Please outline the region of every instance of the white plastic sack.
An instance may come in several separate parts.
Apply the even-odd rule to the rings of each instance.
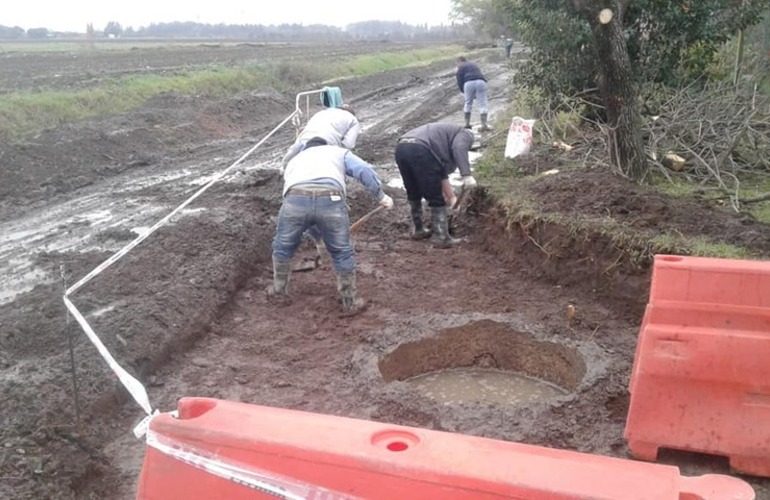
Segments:
[[[529,153],[532,141],[532,129],[536,120],[532,119],[524,119],[520,117],[513,117],[511,125],[508,133],[505,151],[505,158],[514,158],[520,155]]]

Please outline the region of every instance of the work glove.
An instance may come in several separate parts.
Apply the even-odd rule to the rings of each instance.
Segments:
[[[463,187],[468,189],[473,188],[477,186],[477,183],[475,179],[472,175],[468,175],[470,176],[466,176],[462,177],[463,185]]]
[[[380,200],[379,205],[385,209],[388,210],[392,208],[394,204],[392,197],[386,194],[384,194],[382,199]]]

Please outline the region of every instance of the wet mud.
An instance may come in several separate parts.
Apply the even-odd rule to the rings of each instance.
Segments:
[[[355,317],[342,317],[328,255],[315,270],[291,274],[291,299],[279,305],[264,294],[271,279],[270,245],[280,198],[279,158],[294,133],[288,128],[169,223],[71,297],[120,363],[144,383],[155,408],[172,411],[181,396],[203,396],[436,429],[627,458],[623,430],[628,403],[628,383],[650,269],[613,266],[618,250],[599,240],[570,246],[569,227],[539,229],[564,240],[559,259],[549,258],[527,238],[501,229],[502,217],[490,203],[461,219],[454,232],[464,243],[448,251],[409,238],[409,210],[402,190],[386,187],[397,203],[393,211],[374,216],[355,237],[360,295],[369,306]],[[293,94],[262,90],[234,100],[195,102],[169,95],[145,109],[116,118],[51,130],[26,145],[0,146],[17,163],[16,174],[2,174],[7,195],[0,211],[0,397],[4,402],[0,455],[0,498],[133,498],[144,449],[129,431],[142,415],[63,307],[62,291],[152,225],[240,155],[293,110]],[[375,164],[385,184],[399,177],[391,156],[399,132],[431,120],[460,122],[462,103],[451,74],[452,60],[430,65],[338,82],[365,124],[357,153]],[[526,405],[438,401],[407,382],[416,375],[457,368],[498,369],[532,376],[565,389],[564,394]],[[491,54],[480,59],[492,85],[491,116],[501,113],[508,100],[508,69]],[[719,460],[671,459],[688,474],[729,473]],[[350,185],[351,221],[370,211],[376,205],[357,185]],[[575,206],[574,191],[543,185],[541,195],[565,211]],[[53,170],[51,157],[67,158],[67,147],[80,182]],[[132,130],[112,145],[93,133]],[[153,119],[168,141],[142,132]],[[577,185],[604,192],[589,172]],[[114,169],[105,169],[100,151],[119,160]],[[749,479],[760,495],[769,492],[766,480]],[[313,258],[316,249],[302,246],[296,261]],[[648,221],[662,231],[672,216]],[[618,180],[617,189],[637,189]],[[675,204],[667,203],[666,210],[679,213]],[[44,156],[34,161],[30,149]]]

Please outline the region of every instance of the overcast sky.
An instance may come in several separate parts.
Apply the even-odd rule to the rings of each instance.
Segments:
[[[44,27],[57,31],[70,31],[85,32],[86,24],[90,22],[100,31],[110,21],[116,21],[125,28],[129,26],[136,28],[154,23],[178,21],[190,21],[213,24],[280,24],[284,23],[323,24],[341,27],[350,23],[369,20],[398,20],[410,24],[445,24],[449,22],[450,0],[253,0],[194,0],[169,2],[161,0],[5,0],[0,13],[0,26],[19,26],[25,29]]]

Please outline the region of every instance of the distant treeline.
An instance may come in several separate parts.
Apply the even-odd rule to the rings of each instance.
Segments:
[[[465,38],[470,34],[470,28],[464,24],[456,24],[435,26],[421,25],[411,25],[396,21],[379,21],[373,20],[350,24],[343,28],[319,24],[243,25],[215,24],[206,24],[191,22],[160,23],[138,28],[127,27],[123,28],[118,22],[110,21],[101,32],[88,25],[86,33],[55,32],[42,27],[25,30],[19,27],[9,27],[0,25],[0,39],[12,40],[66,38],[156,38],[245,39],[257,41],[309,41],[322,40],[335,41],[352,39],[441,41]]]

